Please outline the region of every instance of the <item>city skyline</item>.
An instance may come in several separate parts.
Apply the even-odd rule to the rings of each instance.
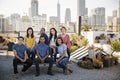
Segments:
[[[0,14],[6,15],[4,16],[7,17],[11,15],[13,13],[17,13],[21,15],[27,15],[25,14],[29,15],[29,9],[31,4],[31,0],[26,0],[26,2],[23,0],[18,1],[16,0],[1,0],[0,3]],[[115,10],[117,10],[118,6],[118,0],[86,0],[86,6],[88,9],[89,14],[91,11],[91,9],[98,7],[105,7],[106,9],[106,14],[107,16],[105,17],[110,16],[112,15],[112,11]],[[39,12],[40,16],[42,14],[47,14],[47,21],[50,16],[57,16],[57,6],[58,0],[38,0],[39,2]],[[71,12],[71,21],[75,21],[76,20],[77,12],[77,0],[59,0],[59,1],[61,8],[61,21],[64,22],[65,14],[65,12],[66,8],[70,8]]]

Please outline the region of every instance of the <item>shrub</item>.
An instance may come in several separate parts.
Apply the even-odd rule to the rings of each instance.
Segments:
[[[113,41],[111,44],[112,50],[118,52],[120,51],[120,42],[116,41]]]
[[[78,46],[71,46],[70,51],[72,52],[78,49]]]

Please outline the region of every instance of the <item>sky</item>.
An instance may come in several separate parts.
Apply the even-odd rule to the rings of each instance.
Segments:
[[[31,0],[0,0],[0,14],[6,15],[4,16],[7,17],[11,15],[9,14],[16,13],[17,13],[21,15],[21,16],[26,14],[29,15],[29,9],[31,4]],[[105,7],[106,9],[106,14],[107,16],[111,16],[112,15],[112,11],[117,9],[118,7],[118,0],[86,0],[86,6],[88,9],[89,14],[92,8],[93,9],[97,7]],[[57,4],[58,0],[38,0],[39,2],[39,12],[40,16],[42,14],[47,14],[47,19],[49,19],[49,16],[57,16]],[[66,8],[70,8],[71,10],[71,15],[72,21],[76,21],[77,11],[77,0],[59,0],[59,2],[61,6],[61,21],[64,22],[65,12]]]

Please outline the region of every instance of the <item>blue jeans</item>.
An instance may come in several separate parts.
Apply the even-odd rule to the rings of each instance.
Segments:
[[[29,48],[27,48],[27,53],[29,58],[35,58],[36,49],[34,48],[32,48],[32,50]]]
[[[56,59],[56,55],[53,55],[53,49],[49,47],[50,56],[53,60],[54,58],[54,62]],[[57,47],[55,47],[56,54],[58,52]]]
[[[63,69],[64,70],[68,69],[67,68],[67,63],[69,59],[67,58],[69,57],[64,57],[64,58],[60,60],[60,61],[56,63],[56,66]]]

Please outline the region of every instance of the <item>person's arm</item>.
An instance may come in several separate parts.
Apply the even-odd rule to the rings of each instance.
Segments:
[[[24,56],[25,54],[24,61],[25,62],[28,58],[28,56],[26,51],[24,51]]]
[[[62,58],[64,58],[67,52],[67,50],[64,50],[63,55],[58,59],[57,60],[58,63]]]
[[[40,55],[39,54],[38,49],[36,54],[37,56],[40,60],[42,59]]]
[[[43,59],[44,61],[49,55],[49,50],[47,50],[46,55]]]
[[[24,60],[18,56],[16,50],[13,50],[14,54],[14,56],[18,59],[23,62]]]
[[[45,36],[46,34],[45,38],[46,44],[49,45],[48,37],[46,33]]]
[[[33,43],[32,48],[34,48],[36,43],[35,42],[35,38],[36,40],[35,36],[34,39]]]
[[[69,49],[70,49],[71,45],[70,40],[70,36],[68,34],[66,38],[67,39],[67,43],[66,44]]]

